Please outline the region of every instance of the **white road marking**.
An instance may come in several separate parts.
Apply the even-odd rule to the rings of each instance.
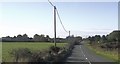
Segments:
[[[80,47],[82,53],[88,62],[90,64],[91,64],[91,63],[86,56],[81,47],[81,44]]]

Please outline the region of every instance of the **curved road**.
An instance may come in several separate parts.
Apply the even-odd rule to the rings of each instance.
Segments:
[[[111,60],[110,60],[96,54],[92,51],[83,45],[75,45],[71,55],[68,57],[66,61],[69,62],[86,62],[88,64],[117,64],[112,62],[115,62]]]

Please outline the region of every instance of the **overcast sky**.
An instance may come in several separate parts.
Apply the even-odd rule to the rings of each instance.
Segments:
[[[72,35],[86,37],[91,36],[97,34],[101,35],[105,34],[105,35],[113,31],[118,29],[118,3],[116,2],[55,2],[52,4],[56,5],[56,6],[58,10],[63,23],[66,29],[67,30],[69,31],[70,30]],[[12,36],[20,34],[28,34],[29,37],[31,37],[35,34],[41,34],[50,35],[50,37],[52,37],[54,36],[53,29],[53,7],[47,2],[1,2],[0,5],[0,37],[7,36]],[[68,36],[68,33],[65,32],[62,27],[57,17],[57,37],[64,37]]]

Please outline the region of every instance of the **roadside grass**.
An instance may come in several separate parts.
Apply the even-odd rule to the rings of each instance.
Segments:
[[[44,42],[5,42],[3,43],[2,44],[2,61],[5,62],[13,62],[13,58],[10,54],[10,53],[13,49],[26,48],[27,48],[34,52],[35,51],[39,51],[37,50],[42,51],[48,49],[49,47],[54,45],[54,43]],[[67,43],[57,43],[57,46],[60,47],[64,47]]]
[[[85,46],[87,47],[94,52],[99,55],[107,58],[112,60],[116,62],[118,62],[118,51],[117,50],[115,51],[116,50],[110,51],[106,51],[98,47],[93,47],[89,45]],[[119,60],[119,62],[120,62],[120,61]]]

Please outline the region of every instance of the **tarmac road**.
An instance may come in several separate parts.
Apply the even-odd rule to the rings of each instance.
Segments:
[[[67,58],[67,60],[66,60],[67,62],[86,62],[87,64],[114,64],[113,62],[115,62],[104,57],[98,55],[89,49],[86,46],[83,45],[75,45],[71,55]],[[116,64],[116,63],[115,64]]]

